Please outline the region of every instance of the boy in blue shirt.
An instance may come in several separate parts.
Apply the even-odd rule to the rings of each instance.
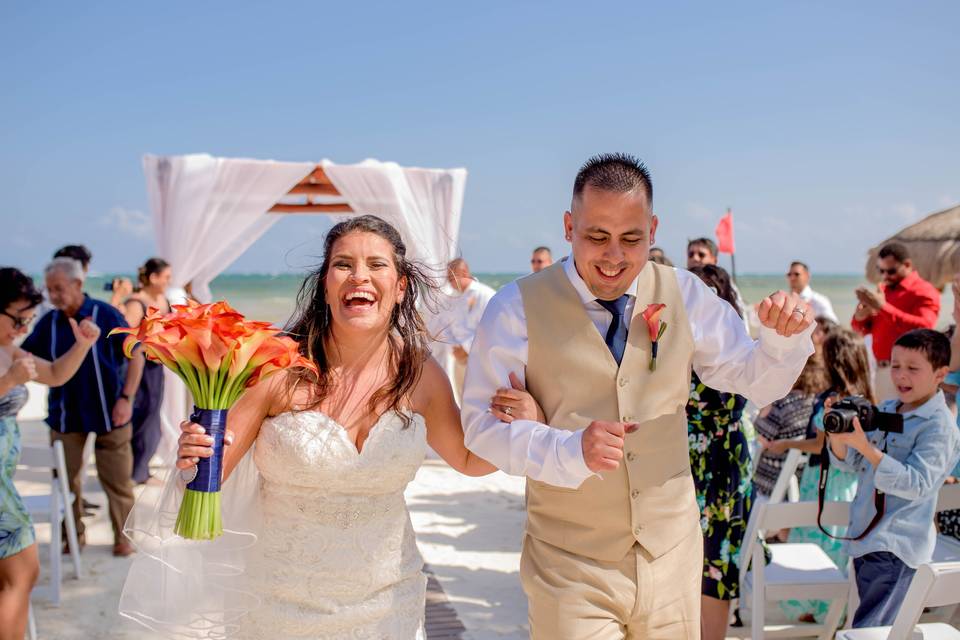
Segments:
[[[917,329],[904,334],[895,342],[891,357],[891,376],[899,397],[881,404],[880,411],[900,413],[903,417],[903,434],[876,430],[866,434],[856,418],[853,432],[828,434],[832,464],[858,474],[859,485],[851,509],[851,523],[847,535],[858,536],[865,531],[875,514],[875,491],[884,493],[884,516],[864,538],[848,542],[849,554],[853,559],[860,602],[852,621],[855,628],[892,625],[917,567],[931,561],[936,538],[933,519],[939,490],[960,457],[960,432],[939,388],[948,372],[950,342],[942,333],[927,329]]]

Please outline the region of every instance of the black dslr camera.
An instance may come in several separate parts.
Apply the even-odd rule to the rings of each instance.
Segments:
[[[875,406],[862,396],[852,396],[836,402],[823,418],[823,425],[826,433],[849,433],[854,431],[853,422],[854,417],[859,418],[863,431],[867,432],[875,430],[896,433],[903,433],[903,414],[879,411]]]

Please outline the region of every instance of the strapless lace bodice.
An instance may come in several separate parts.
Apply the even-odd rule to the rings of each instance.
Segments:
[[[309,411],[283,414],[264,421],[256,442],[253,458],[261,474],[260,505],[263,516],[263,530],[251,568],[263,602],[244,627],[249,638],[366,638],[406,640],[419,637],[424,609],[425,579],[403,495],[407,483],[414,478],[426,452],[425,426],[422,417],[414,414],[407,428],[401,416],[393,411],[380,417],[359,453],[342,426],[321,412]]]

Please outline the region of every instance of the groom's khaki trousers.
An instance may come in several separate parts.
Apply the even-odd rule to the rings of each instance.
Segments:
[[[521,562],[521,580],[529,602],[530,637],[534,640],[683,640],[697,640],[700,636],[700,608],[703,546],[701,529],[697,528],[665,555],[653,559],[638,543],[620,562],[605,562],[573,554],[527,535],[524,541]]]

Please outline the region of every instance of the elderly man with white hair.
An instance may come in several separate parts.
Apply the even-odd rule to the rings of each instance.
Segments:
[[[45,284],[53,309],[40,318],[20,348],[39,357],[52,361],[70,349],[75,340],[69,319],[81,320],[88,319],[100,328],[100,336],[75,375],[66,384],[49,389],[47,423],[51,429],[51,441],[61,440],[64,446],[70,487],[77,499],[72,503],[82,546],[84,525],[81,520],[83,462],[83,449],[88,433],[96,433],[95,453],[98,477],[108,498],[110,517],[114,533],[113,555],[127,556],[134,551],[122,534],[123,525],[134,503],[131,478],[133,461],[131,435],[132,400],[138,388],[144,364],[140,351],[128,362],[122,351],[123,336],[108,336],[113,328],[128,326],[123,316],[108,303],[92,299],[83,292],[84,272],[79,261],[66,257],[53,259],[45,270]]]

